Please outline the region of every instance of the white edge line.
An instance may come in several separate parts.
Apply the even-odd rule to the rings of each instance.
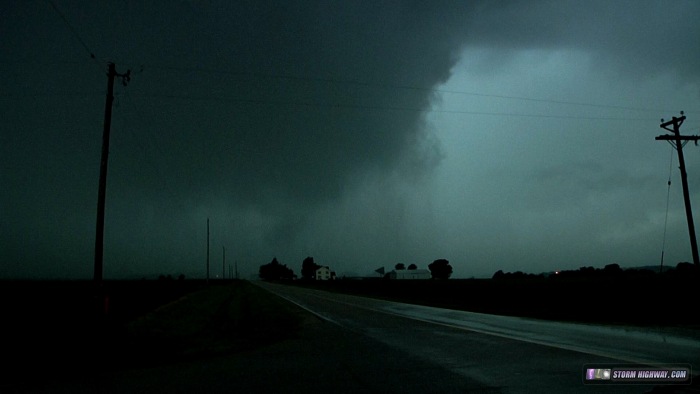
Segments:
[[[337,325],[343,327],[343,325],[336,321],[313,310],[312,310],[288,297],[280,294],[270,289],[263,286],[257,285],[261,288],[299,307],[321,319]]]
[[[316,294],[308,294],[314,297],[367,310],[431,324],[439,325],[464,331],[476,332],[481,334],[495,336],[518,341],[587,354],[608,358],[631,363],[642,364],[652,366],[663,366],[664,364],[655,361],[626,357],[580,347],[546,342],[537,340],[524,338],[507,334],[493,332],[485,330],[452,324],[435,320],[420,318],[403,314],[396,312],[373,308],[333,299]],[[345,326],[334,320],[326,316],[322,315],[295,301],[287,297],[260,286],[264,289],[296,305],[320,318],[345,328]],[[350,297],[365,298],[375,301],[384,301],[372,298],[353,295]],[[386,302],[394,304],[411,305],[394,301],[386,301]]]
[[[626,357],[580,347],[560,344],[550,343],[542,341],[520,337],[513,335],[500,333],[443,322],[438,320],[426,319],[407,315],[396,312],[378,309],[336,300],[318,295],[312,295],[318,298],[363,309],[413,320],[420,321],[425,323],[434,324],[465,331],[470,331],[493,336],[550,347],[587,354],[614,359],[627,362],[655,366],[659,366],[664,364],[653,361]],[[392,301],[389,302],[396,304],[402,304]]]

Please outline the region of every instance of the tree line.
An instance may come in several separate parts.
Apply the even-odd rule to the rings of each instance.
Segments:
[[[654,277],[657,276],[680,277],[689,277],[700,276],[700,270],[693,264],[686,262],[680,262],[674,267],[668,267],[662,270],[649,267],[639,268],[630,268],[624,269],[615,263],[606,265],[602,268],[595,268],[591,266],[585,266],[575,270],[565,270],[539,274],[525,273],[521,271],[511,272],[506,272],[499,270],[493,274],[492,279],[496,280],[511,279],[535,279],[539,278],[564,279],[568,278],[585,279],[610,278]]]
[[[259,277],[264,280],[292,280],[298,278],[292,269],[281,263],[274,257],[271,262],[260,266],[259,271]],[[428,265],[428,268],[431,272],[432,279],[448,279],[452,274],[454,270],[447,259],[437,259]],[[302,280],[311,280],[315,278],[316,271],[323,266],[316,264],[313,257],[309,256],[303,260],[301,270]],[[404,263],[399,263],[394,267],[398,270],[406,269]],[[408,270],[414,270],[418,268],[415,264],[408,265]]]

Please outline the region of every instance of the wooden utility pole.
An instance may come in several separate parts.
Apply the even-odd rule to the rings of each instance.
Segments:
[[[666,140],[677,150],[679,161],[679,166],[681,177],[689,234],[693,260],[695,266],[700,266],[700,259],[698,256],[698,250],[688,186],[687,180],[687,176],[682,147],[689,141],[694,141],[696,145],[700,136],[684,136],[680,135],[680,127],[686,118],[681,110],[681,118],[673,117],[671,121],[664,122],[662,118],[660,127],[673,133],[673,135],[662,135],[655,138],[657,140]]]
[[[107,76],[108,80],[105,110],[101,158],[98,199],[95,248],[94,269],[94,282],[100,287],[103,274],[103,251],[106,184],[108,161],[110,135],[113,100],[114,81],[115,77],[122,77],[122,82],[125,87],[130,79],[130,69],[124,74],[117,74],[114,63],[109,63]]]
[[[209,282],[209,274],[210,270],[209,255],[209,218],[207,218],[207,250],[206,269],[206,283],[208,286]]]
[[[226,273],[225,256],[225,248],[226,247],[222,246],[223,252],[222,270],[222,280],[225,280],[226,278]]]

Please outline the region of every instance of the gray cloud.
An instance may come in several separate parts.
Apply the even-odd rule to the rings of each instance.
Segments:
[[[276,255],[292,266],[311,253],[359,273],[384,261],[418,263],[441,257],[476,260],[513,259],[498,239],[514,239],[513,250],[534,254],[532,244],[552,241],[545,226],[525,237],[517,220],[534,213],[560,212],[541,223],[576,221],[562,243],[570,246],[585,233],[607,227],[611,235],[590,239],[610,239],[615,229],[571,214],[571,204],[625,217],[632,227],[655,215],[648,213],[634,216],[645,205],[624,203],[626,190],[649,191],[653,182],[648,168],[609,170],[583,136],[578,140],[589,157],[566,158],[566,153],[550,156],[559,142],[538,137],[543,122],[510,118],[524,133],[506,153],[510,161],[483,161],[499,154],[500,140],[492,139],[493,150],[463,137],[465,159],[482,166],[478,176],[464,170],[430,109],[538,114],[562,107],[560,114],[600,117],[596,109],[440,93],[429,89],[447,85],[465,91],[490,92],[573,101],[601,99],[636,107],[646,101],[631,92],[638,86],[663,87],[667,79],[697,100],[699,35],[693,19],[699,9],[695,2],[444,2],[439,4],[419,2],[178,2],[165,6],[127,1],[116,3],[57,4],[101,65],[99,69],[49,4],[7,5],[2,30],[3,75],[11,76],[0,83],[4,124],[0,141],[3,224],[0,228],[5,265],[1,275],[87,276],[91,267],[106,59],[134,72],[129,87],[117,86],[110,155],[105,258],[109,275],[138,275],[167,269],[201,275],[206,217],[211,219],[213,245],[230,245],[232,254],[253,267]],[[549,86],[531,86],[520,76],[527,66],[533,83],[545,80],[536,67],[538,60],[549,64]],[[454,127],[486,134],[495,126],[470,119]],[[602,85],[615,80],[615,89],[596,91],[584,81],[595,78]],[[465,74],[464,65],[472,85],[458,85],[452,77]],[[503,207],[514,203],[513,190],[523,199],[503,212]],[[581,135],[589,135],[590,124],[580,123]],[[621,213],[609,207],[625,204]],[[613,108],[604,115],[621,116]],[[553,253],[550,263],[563,255]]]

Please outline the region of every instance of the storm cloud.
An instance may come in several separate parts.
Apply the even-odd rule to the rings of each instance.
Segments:
[[[212,261],[220,262],[221,247],[250,274],[274,256],[297,271],[307,254],[342,273],[362,274],[401,262],[423,266],[438,258],[450,258],[460,276],[486,275],[498,269],[549,270],[563,265],[656,263],[658,247],[629,255],[628,250],[657,238],[664,204],[669,149],[652,138],[659,133],[658,118],[686,111],[691,132],[693,111],[698,111],[700,33],[694,22],[700,7],[695,2],[310,2],[178,2],[166,5],[124,1],[71,3],[53,2],[6,5],[2,11],[2,93],[2,227],[3,277],[91,277],[106,62],[115,62],[118,72],[132,71],[127,87],[117,79],[110,151],[105,236],[105,276],[118,277],[174,273],[202,277],[206,246],[206,219],[210,218]],[[671,217],[677,239],[683,240],[683,213],[676,205]],[[620,150],[622,139],[644,141],[643,147]],[[683,241],[677,242],[678,260],[685,256]]]

